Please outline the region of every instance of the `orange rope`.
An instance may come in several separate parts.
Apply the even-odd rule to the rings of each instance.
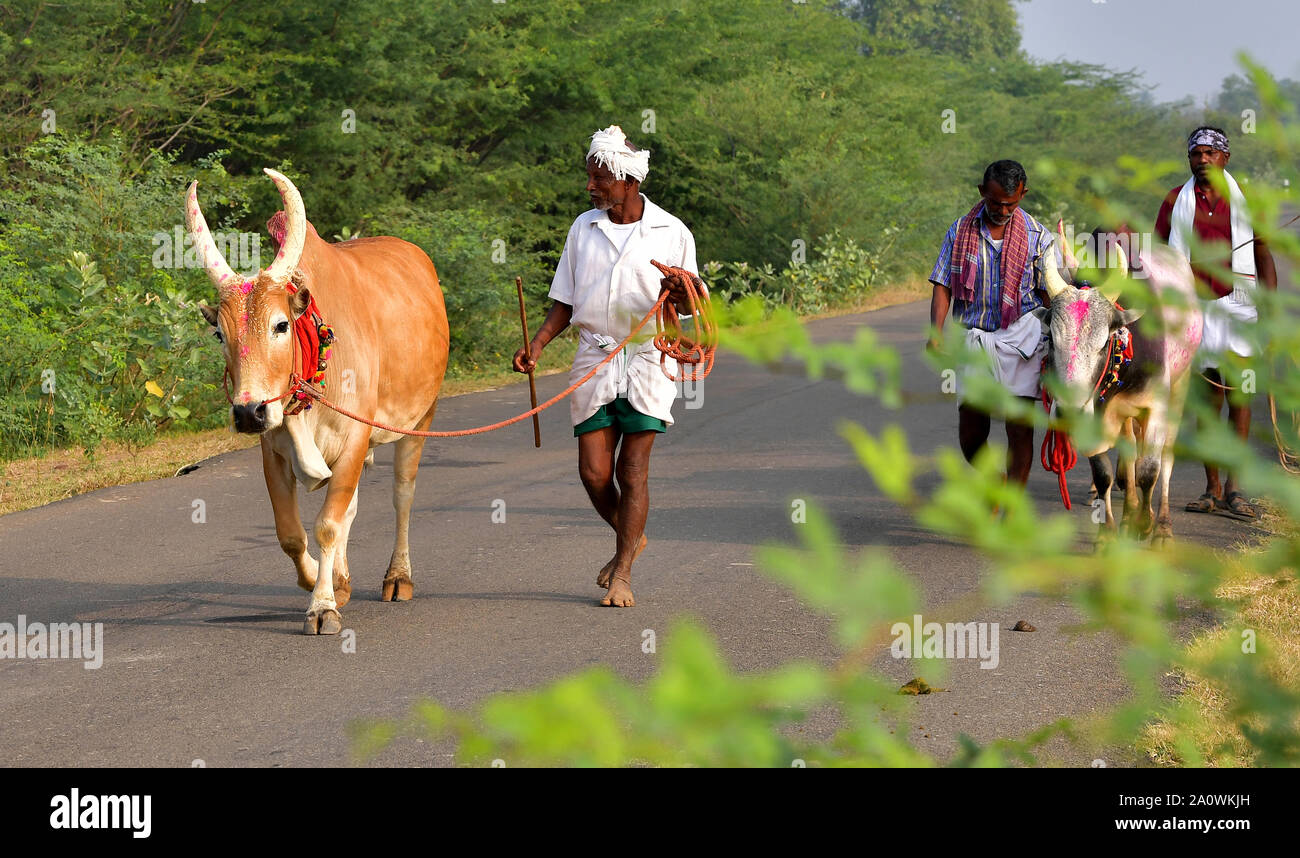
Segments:
[[[270,401],[276,401],[296,391],[304,392],[313,400],[345,416],[375,428],[400,434],[424,437],[457,437],[485,433],[525,420],[565,398],[593,377],[599,369],[615,358],[653,317],[658,321],[659,331],[653,340],[661,353],[661,372],[674,381],[698,381],[706,377],[712,369],[716,347],[716,329],[709,306],[703,295],[703,285],[695,275],[682,269],[665,266],[651,259],[652,264],[668,277],[678,276],[685,287],[693,319],[692,338],[683,338],[678,324],[676,306],[668,299],[670,293],[665,290],[648,313],[613,351],[581,379],[545,403],[512,418],[489,425],[469,429],[445,431],[424,431],[399,428],[365,418],[331,402],[319,391],[303,384],[302,380],[291,375],[290,391]],[[667,357],[672,357],[681,363],[692,366],[689,376],[684,369],[679,377],[669,373],[665,365]],[[688,349],[683,344],[684,339],[692,344]],[[668,330],[676,331],[675,335],[669,337]]]
[[[660,366],[666,376],[676,382],[703,380],[711,371],[716,350],[717,328],[708,302],[703,298],[704,287],[697,275],[684,269],[664,265],[651,259],[652,264],[668,278],[676,277],[685,285],[692,317],[692,335],[685,340],[692,343],[692,348],[684,349],[677,309],[672,301],[665,301],[666,295],[661,296],[658,306],[658,332],[653,340],[661,353]],[[680,364],[692,367],[689,376],[684,368],[679,375],[669,373],[665,362],[670,356]],[[676,332],[674,336],[669,335],[670,330]]]

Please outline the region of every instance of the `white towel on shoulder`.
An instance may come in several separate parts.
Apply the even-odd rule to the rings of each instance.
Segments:
[[[1232,175],[1223,171],[1229,190],[1231,225],[1233,291],[1229,295],[1210,301],[1203,301],[1203,332],[1197,355],[1199,369],[1218,367],[1221,353],[1230,352],[1246,357],[1252,356],[1253,349],[1241,326],[1257,322],[1253,293],[1257,283],[1252,229],[1244,196]],[[1195,211],[1195,181],[1193,177],[1181,188],[1171,214],[1170,245],[1191,261],[1190,249]]]
[[[1256,270],[1254,257],[1253,230],[1250,224],[1249,213],[1244,196],[1234,178],[1225,169],[1224,174],[1229,191],[1232,252],[1231,266],[1233,277],[1233,293],[1239,302],[1254,302],[1250,293],[1256,285]],[[1191,261],[1191,246],[1195,208],[1195,177],[1187,181],[1181,189],[1172,209],[1169,244]]]

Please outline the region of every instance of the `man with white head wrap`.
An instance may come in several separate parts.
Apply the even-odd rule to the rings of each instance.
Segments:
[[[667,289],[676,307],[690,307],[685,284],[662,276],[649,260],[693,272],[697,271],[694,237],[684,224],[640,193],[640,184],[648,174],[649,152],[634,147],[616,124],[593,134],[586,160],[587,189],[593,208],[577,218],[569,230],[549,295],[555,302],[528,347],[517,350],[512,367],[521,373],[533,370],[544,347],[571,324],[579,328],[579,346],[570,375],[571,384],[584,376],[625,339]],[[580,477],[595,509],[616,532],[616,554],[598,573],[597,584],[609,589],[601,605],[633,607],[630,566],[646,545],[644,530],[649,504],[647,481],[653,439],[673,422],[670,409],[678,388],[665,374],[648,329],[571,395],[571,417],[578,440]],[[677,364],[669,357],[664,368],[675,373]]]
[[[1205,378],[1204,391],[1216,415],[1223,406],[1227,387],[1228,419],[1241,439],[1247,439],[1251,420],[1249,395],[1242,391],[1241,367],[1254,351],[1248,331],[1258,317],[1254,295],[1258,283],[1269,289],[1276,290],[1276,272],[1273,259],[1263,239],[1254,236],[1246,202],[1236,181],[1226,169],[1230,156],[1229,141],[1222,129],[1202,125],[1190,134],[1187,143],[1188,160],[1193,176],[1184,183],[1168,192],[1156,219],[1156,233],[1190,260],[1200,289],[1210,300],[1204,301],[1204,330],[1196,361]],[[1257,513],[1240,490],[1232,473],[1221,486],[1217,467],[1206,463],[1206,492],[1185,506],[1189,512],[1217,512],[1241,519],[1256,519]],[[1228,190],[1226,199],[1212,181],[1220,173]]]

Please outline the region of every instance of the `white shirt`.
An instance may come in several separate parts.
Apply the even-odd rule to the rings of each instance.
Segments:
[[[617,224],[610,221],[605,227],[606,234],[614,241],[617,249],[620,254],[625,247],[628,240],[633,232],[639,228],[639,221],[632,222],[624,224]]]
[[[574,384],[602,360],[653,307],[661,291],[662,274],[650,263],[650,259],[697,273],[694,236],[682,222],[640,194],[645,209],[620,250],[616,235],[620,226],[611,222],[605,212],[593,209],[578,217],[569,230],[548,297],[573,307],[571,324],[579,328],[579,343],[569,381]],[[653,346],[654,320],[642,328],[638,338],[571,396],[571,419],[575,426],[618,397],[626,396],[634,409],[672,424],[671,406],[678,387],[660,368],[660,352]],[[664,364],[668,372],[677,373],[677,363],[669,357]]]

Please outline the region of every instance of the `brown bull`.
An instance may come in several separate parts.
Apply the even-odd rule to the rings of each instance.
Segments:
[[[424,439],[371,428],[320,405],[294,414],[285,414],[290,377],[298,360],[293,325],[314,299],[320,315],[337,334],[323,382],[330,398],[354,413],[393,426],[426,430],[433,418],[448,359],[448,325],[443,297],[433,262],[419,247],[394,237],[360,238],[336,244],[324,243],[306,221],[300,193],[285,176],[267,169],[283,198],[285,234],[273,264],[247,279],[231,270],[214,241],[198,205],[195,181],[187,193],[187,224],[206,271],[218,289],[220,305],[199,308],[222,346],[230,378],[231,412],[236,431],[260,435],[264,472],[280,544],[296,565],[299,586],[313,593],[303,629],[306,634],[336,634],[342,629],[339,611],[350,599],[351,583],[347,559],[347,538],[357,510],[357,484],[372,447],[395,441],[393,500],[396,513],[396,543],[381,591],[382,600],[408,600],[413,595],[408,541],[409,513]],[[310,490],[326,484],[327,494],[314,526],[320,561],[311,556],[297,505],[296,486],[301,479]]]

